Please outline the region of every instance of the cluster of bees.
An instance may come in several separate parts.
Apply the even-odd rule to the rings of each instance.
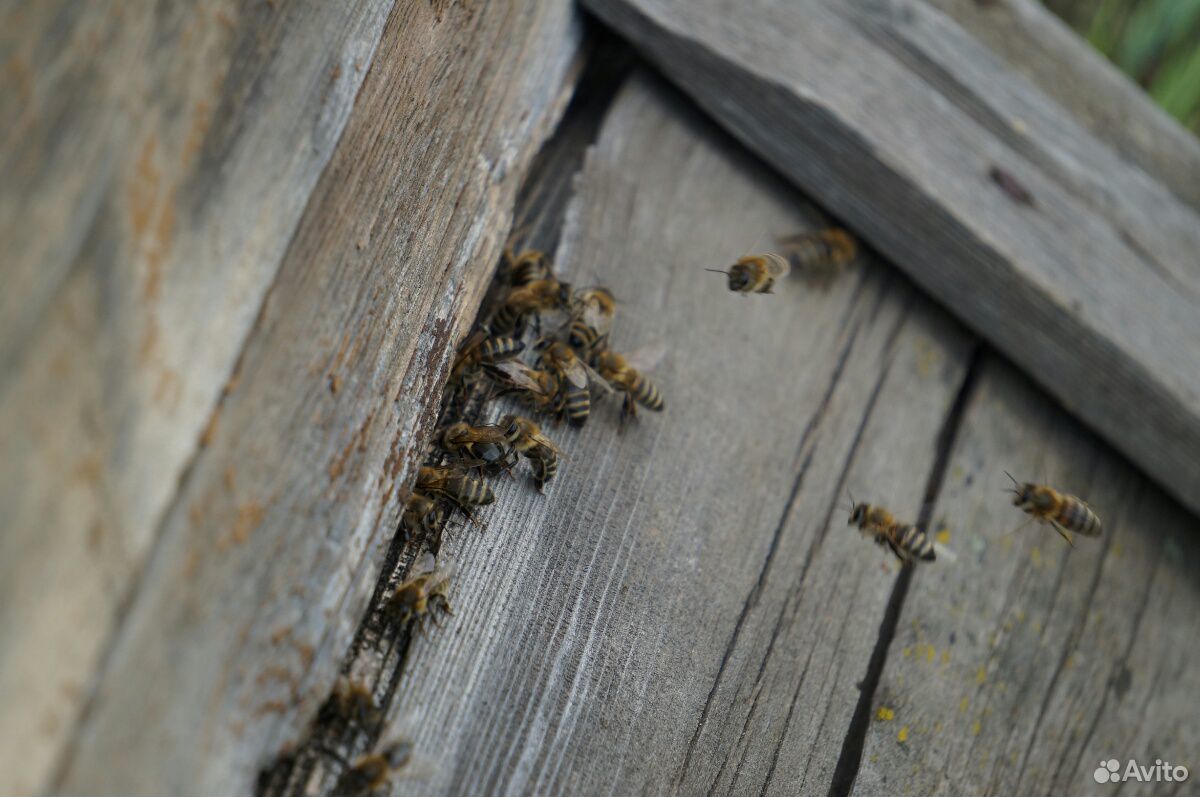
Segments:
[[[617,304],[610,290],[597,286],[576,291],[556,278],[547,254],[533,249],[515,254],[509,247],[499,279],[505,288],[487,322],[470,336],[456,355],[447,387],[447,407],[458,408],[483,384],[488,399],[511,395],[532,412],[579,427],[590,417],[595,392],[622,394],[621,419],[636,416],[638,406],[658,412],[666,406],[658,389],[624,356],[610,349],[608,343]],[[445,462],[421,467],[403,518],[404,532],[429,531],[444,524],[448,509],[460,509],[469,519],[473,508],[494,502],[495,495],[482,477],[512,471],[523,457],[528,462],[535,485],[541,492],[558,471],[561,452],[532,418],[508,413],[494,423],[474,424],[461,420],[454,410],[447,413],[452,420],[438,432],[439,452]]]
[[[850,234],[838,227],[797,234],[778,240],[784,253],[768,252],[748,255],[738,259],[728,270],[706,269],[727,275],[729,290],[739,293],[771,293],[776,282],[786,277],[794,266],[810,276],[835,274],[856,256],[857,246]],[[1010,475],[1013,484],[1014,504],[1030,516],[1026,523],[1037,522],[1052,526],[1069,544],[1074,545],[1071,532],[1090,537],[1100,536],[1103,525],[1094,510],[1080,498],[1043,485],[1028,482],[1020,484]],[[892,513],[882,507],[864,503],[855,503],[852,498],[848,525],[857,526],[864,535],[890,550],[902,564],[934,561],[941,546],[930,540],[926,532],[914,524],[899,522]],[[943,554],[951,553],[942,547]]]
[[[661,394],[630,358],[610,349],[608,343],[618,303],[609,289],[597,286],[576,290],[556,278],[548,256],[533,249],[516,254],[508,247],[498,279],[503,288],[488,319],[462,345],[451,368],[435,454],[420,470],[402,517],[403,534],[435,534],[457,509],[472,523],[474,509],[494,502],[495,494],[484,478],[512,472],[524,458],[539,492],[556,476],[562,454],[536,421],[512,412],[491,423],[472,423],[462,419],[469,397],[482,393],[484,402],[505,396],[553,423],[582,426],[592,414],[593,398],[600,393],[621,395],[621,419],[636,417],[638,407],[659,412],[666,406]],[[438,563],[433,553],[425,552],[415,560],[406,578],[387,597],[383,612],[388,621],[422,628],[426,620],[453,613],[447,592],[452,570]],[[383,788],[396,772],[409,765],[413,746],[406,739],[381,742],[373,752],[349,761],[333,750],[326,751],[342,768],[332,793],[349,797],[363,797]],[[344,721],[369,732],[381,726],[383,717],[367,687],[342,677],[322,710],[324,722]]]

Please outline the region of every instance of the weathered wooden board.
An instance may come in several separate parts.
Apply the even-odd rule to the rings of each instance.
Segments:
[[[392,4],[390,0],[355,4],[51,2],[9,4],[0,27],[0,236],[4,244],[0,319],[0,689],[0,793],[35,791],[76,718],[104,642],[154,539],[156,526],[204,431],[311,192],[339,138]]]
[[[529,161],[561,111],[578,67],[579,20],[569,2],[507,4],[398,4],[391,14],[343,135],[300,220],[207,440],[169,504],[157,545],[100,674],[97,690],[58,772],[56,790],[74,793],[249,793],[258,770],[302,726],[328,691],[394,532],[412,468],[421,458],[456,337],[471,319],[509,227],[513,196]]]
[[[588,0],[584,3],[630,40],[741,140],[850,224],[954,312],[1022,366],[1042,387],[1194,510],[1200,509],[1200,270],[1200,217],[1163,186],[1098,140],[1051,99],[1020,77],[938,10],[921,3],[885,0],[726,3],[722,0]],[[1007,191],[988,175],[998,167],[1021,188]],[[1029,205],[1016,198],[1023,189],[1031,198]]]
[[[455,616],[412,644],[396,696],[394,729],[413,737],[418,761],[397,792],[417,794],[696,793],[714,784],[741,794],[768,785],[782,793],[827,790],[889,596],[888,559],[845,527],[846,487],[916,514],[937,452],[937,439],[964,377],[972,341],[895,274],[870,262],[855,266],[824,291],[791,279],[772,296],[742,297],[728,293],[723,278],[703,272],[811,221],[804,203],[662,86],[638,80],[619,95],[578,183],[557,257],[565,276],[580,284],[602,281],[621,298],[613,344],[624,351],[663,342],[671,351],[654,374],[668,407],[619,429],[615,399],[601,403],[584,429],[550,428],[565,453],[559,475],[540,496],[525,478],[495,481],[498,502],[480,515],[487,529],[465,528],[443,541],[443,557],[456,562]]]
[[[1005,0],[1001,2],[980,2],[976,0],[926,0],[952,18],[1005,62],[1006,66],[1029,80],[1066,110],[1092,134],[1165,185],[1194,208],[1200,208],[1200,140],[1171,117],[1140,88],[1037,0]]]
[[[1116,786],[1097,786],[1092,774],[1102,761],[1136,759],[1146,767],[1160,760],[1188,766],[1196,778],[1196,753],[1200,748],[1200,674],[1195,665],[1200,649],[1194,626],[1200,611],[1200,544],[1193,519],[1008,368],[990,358],[968,406],[933,516],[949,531],[960,561],[920,573],[907,597],[875,700],[856,795],[1118,794]],[[1073,550],[1047,527],[1031,526],[1013,534],[1024,516],[1000,492],[1009,485],[1004,468],[1020,479],[1043,481],[1086,497],[1106,523],[1102,539],[1077,539]],[[1191,794],[1195,780],[1182,786],[1125,783],[1121,794]]]

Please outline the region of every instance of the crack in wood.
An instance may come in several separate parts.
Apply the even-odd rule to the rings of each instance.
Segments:
[[[846,734],[828,793],[830,797],[849,797],[860,767],[870,720],[870,709],[886,663],[888,650],[897,628],[901,610],[912,580],[914,568],[910,563],[902,568],[892,590],[860,690],[860,694]],[[947,413],[945,422],[938,436],[937,448],[925,491],[925,498],[917,522],[918,527],[928,528],[933,508],[944,481],[955,439],[978,380],[983,358],[983,347],[977,342],[970,353],[967,368],[957,395]]]

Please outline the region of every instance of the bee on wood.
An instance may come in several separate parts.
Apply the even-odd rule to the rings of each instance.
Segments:
[[[605,351],[598,354],[596,360],[596,368],[600,375],[612,388],[623,393],[622,416],[636,417],[636,405],[640,404],[651,411],[662,411],[665,407],[665,403],[657,387],[642,375],[624,356],[611,351]]]
[[[523,363],[513,361],[486,368],[487,373],[499,388],[496,396],[512,393],[518,394],[524,401],[540,411],[552,411],[559,392],[559,381],[556,375],[549,371],[534,369]]]
[[[501,277],[513,287],[521,287],[526,286],[535,281],[553,279],[554,275],[548,255],[540,250],[525,250],[517,255],[511,247],[506,249],[504,256],[505,262]]]
[[[728,286],[731,291],[742,293],[771,293],[776,280],[783,279],[790,271],[791,266],[786,258],[776,253],[771,252],[743,256],[727,271],[716,269],[705,269],[712,272],[726,274],[728,278]]]
[[[542,490],[545,484],[551,480],[557,472],[559,451],[549,438],[542,434],[539,426],[529,419],[514,415],[505,415],[499,422],[499,426],[505,428],[510,444],[529,460],[538,489]]]
[[[783,246],[792,263],[800,270],[811,274],[836,272],[856,257],[857,246],[853,237],[844,229],[831,228],[821,230],[801,233],[780,239],[779,244]]]
[[[1102,531],[1102,522],[1093,509],[1085,502],[1076,496],[1059,492],[1047,486],[1030,483],[1019,484],[1011,475],[1006,472],[1014,486],[1008,491],[1014,494],[1013,505],[1019,507],[1031,516],[1029,522],[1035,521],[1051,525],[1068,543],[1075,546],[1070,531],[1089,537],[1099,536]]]
[[[385,613],[399,623],[415,620],[420,624],[428,616],[438,623],[434,608],[454,615],[447,594],[448,584],[452,574],[450,568],[439,567],[433,554],[426,552],[414,562],[409,578],[396,587],[386,605]]]
[[[478,467],[489,473],[495,473],[502,469],[509,470],[516,462],[516,455],[505,431],[501,426],[489,425],[473,426],[465,422],[458,422],[447,428],[442,437],[442,446],[447,453],[462,458],[467,467]]]
[[[382,723],[383,713],[376,704],[370,689],[365,685],[353,680],[342,674],[336,681],[333,692],[318,713],[318,723],[331,723],[335,721],[344,721],[350,724],[357,724],[359,728],[369,731]]]
[[[453,365],[450,377],[451,384],[458,383],[469,370],[481,365],[488,365],[515,359],[525,350],[524,343],[511,337],[497,336],[488,336],[485,332],[479,331],[471,335],[460,349]]]
[[[541,350],[538,361],[539,368],[554,374],[558,381],[558,392],[555,399],[555,411],[573,425],[580,426],[587,421],[590,411],[590,400],[589,383],[594,372],[568,345],[559,341],[552,341]]]
[[[441,506],[432,498],[415,490],[407,502],[402,518],[402,527],[407,537],[419,531],[431,532],[444,523],[445,519],[445,513]]]
[[[451,500],[466,512],[469,507],[490,504],[496,499],[491,489],[481,480],[470,475],[458,467],[442,467],[424,466],[419,469],[416,486],[416,490],[421,493],[442,495]]]
[[[532,281],[519,287],[514,287],[491,319],[490,328],[494,335],[519,335],[523,330],[526,319],[532,313],[540,313],[553,310],[564,310],[570,307],[571,299],[571,286],[550,277]]]
[[[594,287],[578,292],[575,297],[575,310],[569,327],[568,342],[583,358],[590,358],[605,346],[616,310],[616,300],[608,289],[600,287]]]
[[[901,562],[932,561],[936,559],[935,547],[924,531],[914,525],[899,523],[892,514],[883,508],[864,503],[859,503],[852,506],[848,525],[856,525],[867,536],[872,537],[877,544],[888,547]]]
[[[383,745],[374,753],[360,756],[342,772],[334,786],[332,794],[338,797],[369,797],[377,793],[390,783],[392,778],[411,762],[414,746],[408,739],[400,739]]]

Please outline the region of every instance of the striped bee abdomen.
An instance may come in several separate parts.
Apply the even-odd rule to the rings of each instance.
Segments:
[[[892,532],[893,539],[898,549],[904,552],[902,558],[929,561],[935,560],[936,556],[933,544],[922,530],[912,525],[902,524],[895,527]]]
[[[569,422],[575,425],[581,425],[587,420],[590,410],[590,394],[587,387],[580,387],[569,386],[564,393],[562,411]]]
[[[634,397],[640,404],[653,411],[660,411],[664,408],[665,404],[656,386],[648,380],[639,375],[633,380],[632,389]]]
[[[466,476],[457,475],[450,477],[447,483],[447,490],[455,498],[465,504],[474,505],[483,505],[492,503],[495,499],[493,491],[483,481]]]
[[[1083,501],[1072,496],[1066,496],[1060,508],[1056,521],[1065,528],[1085,536],[1097,536],[1101,533],[1102,525],[1100,520],[1096,513]]]

